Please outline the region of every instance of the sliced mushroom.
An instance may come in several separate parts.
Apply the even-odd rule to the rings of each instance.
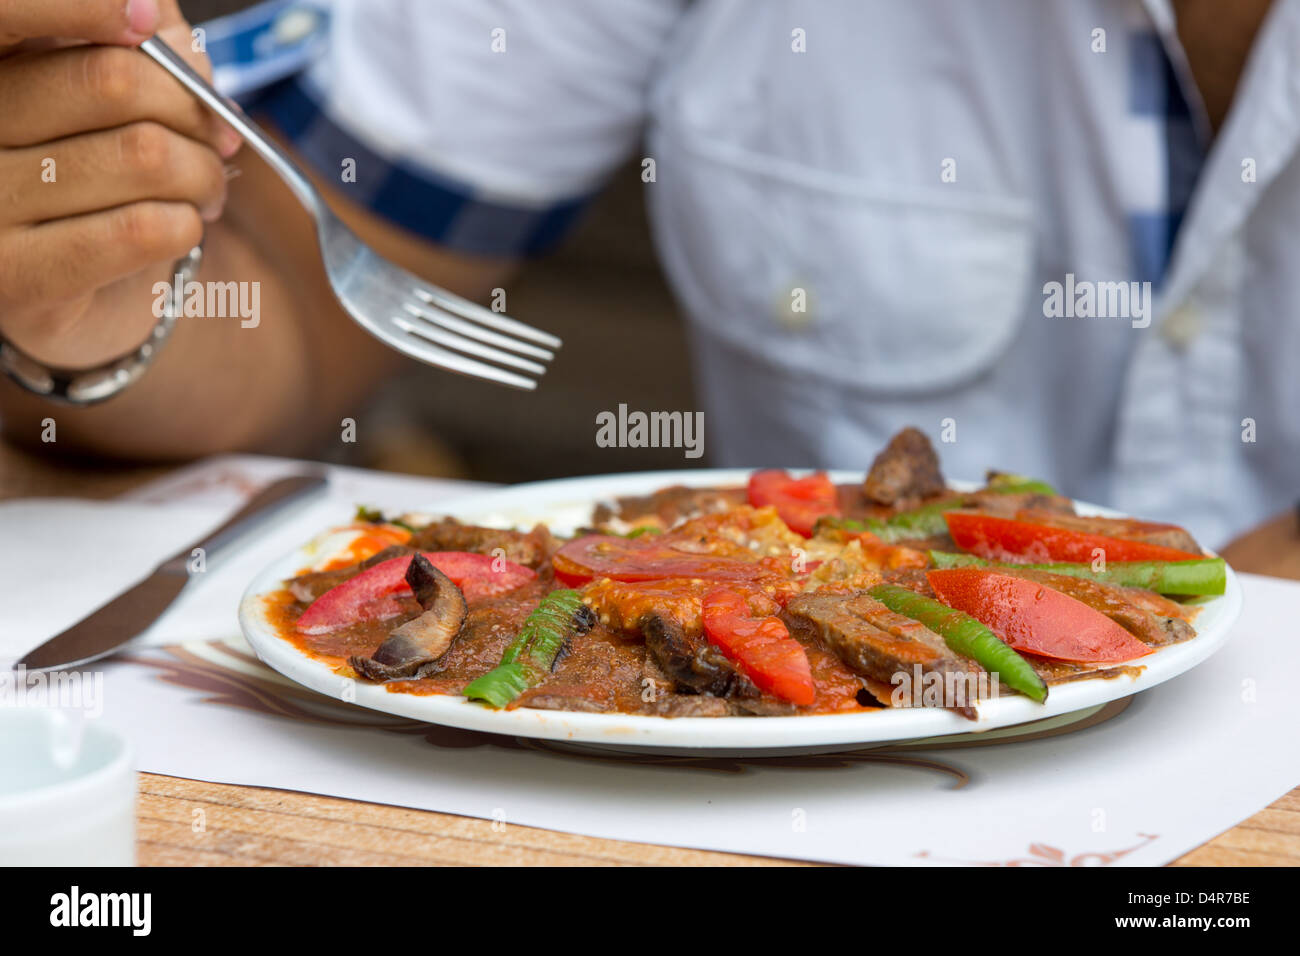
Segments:
[[[419,616],[395,628],[369,659],[355,655],[349,658],[349,664],[361,675],[375,682],[422,677],[438,671],[437,662],[446,653],[461,627],[467,614],[467,606],[461,590],[422,554],[416,554],[411,560],[405,576],[424,612]]]

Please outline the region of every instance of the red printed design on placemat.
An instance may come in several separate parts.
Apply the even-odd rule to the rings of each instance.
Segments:
[[[1027,856],[1003,861],[976,861],[935,857],[928,851],[917,852],[916,857],[937,862],[986,867],[1011,867],[1032,866],[1055,867],[1102,866],[1109,865],[1133,852],[1149,845],[1159,837],[1158,835],[1137,833],[1143,842],[1122,849],[1106,852],[1091,851],[1070,855],[1062,849],[1043,843],[1030,843]]]

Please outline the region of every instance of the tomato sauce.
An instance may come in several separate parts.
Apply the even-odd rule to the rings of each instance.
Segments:
[[[641,635],[599,622],[591,631],[570,641],[547,677],[513,703],[511,708],[535,703],[553,708],[631,713],[650,712],[645,699],[647,651]],[[552,585],[539,579],[502,598],[472,604],[462,630],[441,662],[443,670],[423,679],[391,681],[383,686],[391,693],[458,695],[467,684],[496,666],[523,622]],[[421,612],[414,598],[402,598],[403,615],[383,621],[362,622],[334,632],[315,635],[300,634],[294,623],[308,605],[295,599],[287,589],[265,597],[267,616],[281,637],[307,656],[328,665],[341,676],[355,676],[347,657],[372,655],[394,627]],[[873,709],[862,705],[864,683],[819,641],[804,641],[816,688],[814,704],[794,710],[806,714],[851,712]],[[668,597],[694,604],[698,620],[698,589],[687,582],[677,582],[647,596],[652,601]]]
[[[537,577],[503,595],[471,600],[460,632],[437,664],[438,672],[422,679],[390,681],[383,686],[391,693],[459,695],[468,684],[496,667],[530,613],[556,584],[552,562],[563,583],[578,589],[598,621],[586,634],[569,639],[549,674],[509,705],[563,710],[665,714],[647,688],[667,679],[640,632],[644,616],[652,613],[673,621],[696,641],[704,632],[701,607],[705,594],[720,587],[742,594],[756,619],[771,616],[814,580],[824,593],[861,588],[861,579],[812,578],[814,563],[796,573],[788,557],[788,537],[803,545],[769,510],[747,506],[744,489],[673,489],[638,499],[621,499],[617,517],[627,524],[645,516],[650,527],[667,528],[679,517],[688,521],[663,533],[629,537],[607,534],[587,535],[562,544],[548,537],[537,559]],[[345,678],[357,676],[347,661],[352,655],[370,657],[396,627],[423,612],[413,596],[397,596],[401,613],[385,620],[359,621],[329,633],[303,634],[295,625],[309,604],[286,589],[265,597],[267,617],[284,640]],[[881,709],[869,689],[872,682],[852,670],[817,634],[802,632],[792,635],[805,651],[815,690],[811,705],[796,708],[766,693],[763,700],[778,705],[771,713],[828,714]],[[817,502],[850,519],[888,518],[894,509],[868,501],[860,483],[818,488]],[[411,537],[405,529],[375,523],[328,567],[341,570]],[[1133,672],[1141,668],[1087,666],[1043,659],[1034,661],[1049,682]],[[1142,599],[1158,614],[1171,618],[1173,603],[1152,594]],[[457,539],[457,546],[486,554],[486,547]],[[670,699],[701,700],[689,694],[668,693]],[[953,497],[953,491],[931,496],[931,502]],[[494,531],[495,539],[516,533]]]

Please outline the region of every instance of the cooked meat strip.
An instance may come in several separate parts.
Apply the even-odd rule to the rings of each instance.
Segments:
[[[521,697],[522,705],[534,709],[602,713],[616,710],[613,702],[603,697],[592,697],[579,691],[571,693],[552,691],[530,693],[525,697]]]
[[[1204,550],[1190,533],[1181,528],[1172,528],[1159,531],[1151,531],[1140,534],[1132,534],[1127,536],[1130,540],[1134,540],[1187,552],[1197,555],[1204,555]]]
[[[1144,643],[1157,646],[1184,640],[1195,635],[1194,629],[1181,616],[1159,615],[1134,601],[1128,589],[1080,578],[1034,569],[1010,567],[999,567],[998,572],[1040,583],[1070,596],[1103,614],[1127,630]]]
[[[798,595],[787,604],[781,615],[793,633],[813,634],[820,637],[853,671],[889,685],[897,672],[911,675],[914,665],[920,665],[923,672],[966,675],[980,672],[979,665],[952,652],[941,637],[919,623],[889,610],[885,605],[864,593],[852,595],[813,593]]]
[[[643,656],[641,676],[640,680],[643,696],[645,696],[647,690],[653,690],[655,697],[670,692],[673,685],[673,681],[658,662],[657,657],[647,648]]]
[[[1029,655],[1024,655],[1037,674],[1049,685],[1056,685],[1093,677],[1104,679],[1108,679],[1124,675],[1135,678],[1141,674],[1144,669],[1142,665],[1117,665],[1106,663],[1079,663],[1056,660]]]
[[[669,617],[651,612],[642,618],[640,628],[645,638],[647,649],[679,690],[686,689],[698,694],[709,694],[716,697],[743,696],[757,697],[759,692],[745,676],[738,671],[719,649],[701,639],[691,641],[682,626]]]
[[[734,714],[741,715],[766,716],[786,716],[795,714],[797,710],[794,704],[769,694],[761,693],[757,697],[743,696],[733,696],[725,699],[731,707]]]
[[[725,699],[692,693],[678,693],[673,690],[675,683],[661,667],[655,655],[647,648],[643,661],[640,681],[641,693],[640,706],[636,712],[652,716],[675,717],[707,717],[728,716],[739,712]]]
[[[1042,509],[1035,505],[1026,504],[1019,510],[1018,517],[1028,521],[1035,521],[1066,529],[1166,547],[1196,555],[1205,553],[1197,542],[1185,529],[1175,525],[1150,523],[1128,518],[1114,518],[1094,516],[1066,515]]]
[[[650,495],[617,498],[612,507],[608,504],[598,504],[593,514],[593,524],[604,526],[614,519],[633,525],[645,524],[668,528],[689,519],[712,513],[724,511],[747,502],[746,488],[697,488],[678,485],[662,489]]]
[[[320,575],[332,574],[336,572],[308,572],[285,582],[294,599],[305,604],[310,604],[321,594],[334,585],[322,586]],[[341,579],[335,583],[342,583]]]
[[[721,697],[711,697],[702,693],[678,693],[673,690],[673,681],[659,665],[658,659],[647,649],[641,667],[641,704],[637,709],[637,714],[646,714],[652,717],[728,717],[733,714],[746,714]]]
[[[651,612],[642,617],[640,629],[645,638],[647,650],[670,680],[675,691],[726,699],[736,711],[753,714],[774,715],[794,713],[793,705],[762,692],[718,648],[707,641],[702,634],[689,632],[669,616]]]
[[[404,678],[421,677],[436,672],[438,659],[446,653],[459,631],[468,612],[465,599],[457,586],[420,553],[410,561],[405,577],[423,610],[421,615],[395,628],[369,659],[353,654],[348,663],[362,676],[377,682]]]
[[[1024,492],[1015,493],[981,490],[961,495],[971,507],[982,512],[1013,519],[1019,513],[1025,511],[1033,511],[1052,516],[1053,520],[1060,515],[1074,516],[1074,506],[1072,500],[1063,496]]]
[[[535,569],[550,559],[560,542],[553,537],[545,525],[537,524],[528,532],[492,528],[463,524],[449,517],[413,532],[409,545],[421,551],[463,551],[484,554],[490,554],[500,547],[506,559]]]
[[[924,569],[906,568],[898,569],[889,569],[882,572],[882,576],[885,582],[906,588],[924,596],[932,598],[937,597],[930,585]]]
[[[645,704],[643,712],[648,715],[672,718],[693,717],[707,718],[731,716],[742,716],[748,713],[736,706],[733,702],[720,698],[704,695],[689,695],[670,693],[659,695],[654,701]]]
[[[393,545],[356,564],[347,567],[326,571],[308,572],[291,579],[287,583],[290,591],[296,600],[309,604],[322,594],[367,569],[384,561],[407,554],[413,553],[415,549],[400,545]]]
[[[1159,618],[1174,618],[1190,623],[1194,622],[1201,609],[1199,606],[1183,604],[1155,592],[1137,587],[1126,587],[1112,586],[1133,603],[1148,610]]]
[[[907,427],[895,435],[888,444],[875,458],[862,486],[865,498],[879,504],[896,506],[905,502],[943,493],[946,487],[937,456],[928,438],[916,428]]]
[[[947,684],[949,676],[973,693],[975,685],[970,682],[984,673],[980,665],[953,652],[942,638],[915,620],[896,613],[864,592],[852,596],[813,593],[800,595],[788,603],[782,614],[793,633],[819,636],[850,669],[867,678],[866,687],[883,704],[892,705],[892,697],[884,695],[885,687],[895,688],[895,675],[902,674],[911,679],[918,666],[922,674],[937,674]],[[978,715],[973,701],[945,708],[973,721]],[[1000,683],[997,694],[1010,693]]]
[[[549,674],[517,697],[510,707],[534,707],[537,700],[568,698],[576,702],[569,709],[623,711],[635,710],[641,694],[640,680],[645,653],[643,642],[638,638],[618,633],[595,623],[581,638],[567,641],[565,653],[556,659]],[[577,615],[589,615],[590,611],[584,605]],[[580,629],[586,625],[575,620]]]

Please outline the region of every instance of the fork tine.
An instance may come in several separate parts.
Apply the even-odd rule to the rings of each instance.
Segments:
[[[545,373],[546,367],[541,364],[445,331],[439,328],[426,325],[416,325],[399,316],[393,316],[393,323],[408,333],[443,346],[525,371],[540,375]]]
[[[525,377],[444,349],[422,337],[413,335],[403,336],[393,336],[385,341],[416,360],[468,376],[485,379],[524,390],[536,390],[537,382]]]
[[[446,311],[503,332],[507,332],[551,348],[559,348],[563,341],[555,336],[541,331],[456,295],[444,291],[417,286],[414,291],[419,298]]]
[[[476,339],[490,345],[494,345],[545,361],[554,359],[554,352],[510,338],[427,305],[404,302],[403,307],[405,311],[426,322],[434,323],[460,335]]]

